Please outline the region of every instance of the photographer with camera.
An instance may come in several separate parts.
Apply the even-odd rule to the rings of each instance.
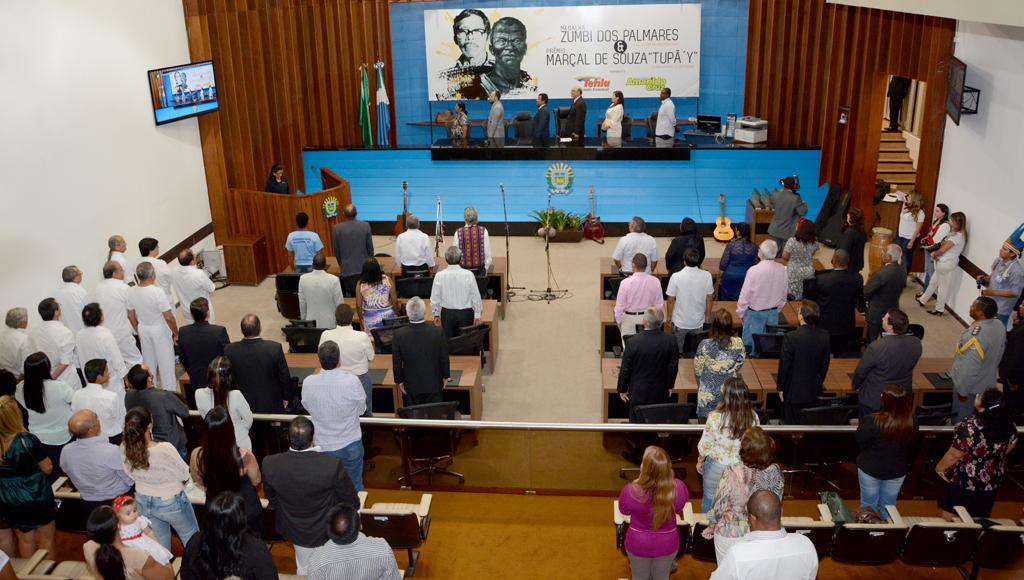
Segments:
[[[808,208],[807,203],[800,196],[798,192],[799,186],[799,178],[795,175],[791,175],[780,180],[781,190],[776,191],[771,194],[771,204],[774,210],[774,214],[768,228],[768,234],[776,241],[778,252],[776,257],[780,256],[787,240],[794,235],[800,218],[807,214]]]

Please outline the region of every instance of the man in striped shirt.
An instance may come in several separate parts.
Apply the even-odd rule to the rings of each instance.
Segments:
[[[314,551],[308,564],[307,573],[308,580],[330,580],[340,578],[348,580],[399,580],[401,576],[393,551],[384,539],[366,536],[360,532],[358,507],[340,503],[329,511],[327,517],[327,533],[329,541]]]

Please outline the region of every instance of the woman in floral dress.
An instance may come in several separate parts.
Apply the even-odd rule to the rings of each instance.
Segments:
[[[372,337],[371,329],[381,327],[385,319],[395,317],[398,313],[398,303],[394,287],[388,277],[384,276],[379,262],[374,258],[370,258],[364,263],[361,275],[356,291],[356,307],[363,331]]]
[[[741,339],[733,335],[733,317],[727,310],[721,309],[713,314],[708,338],[700,343],[695,354],[694,363],[695,374],[698,381],[698,395],[697,416],[705,419],[717,406],[722,397],[722,386],[728,378],[737,377],[745,361],[745,350]]]
[[[782,257],[787,262],[788,284],[788,294],[791,300],[803,300],[803,280],[813,278],[815,273],[813,257],[820,247],[816,239],[816,231],[814,222],[804,220],[799,223],[794,237],[787,240],[783,250]]]

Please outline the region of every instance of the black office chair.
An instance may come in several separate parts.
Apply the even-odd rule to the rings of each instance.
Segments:
[[[402,265],[401,270],[401,276],[398,278],[408,278],[413,277],[417,278],[422,277],[430,277],[430,271],[429,266],[422,265],[418,266],[408,266]]]
[[[785,334],[769,333],[753,333],[753,337],[756,353],[756,358],[773,359],[778,359],[781,355],[782,345]]]
[[[785,475],[804,474],[803,488],[806,488],[807,479],[812,477],[822,481],[838,491],[840,487],[833,481],[824,475],[824,472],[842,464],[847,454],[849,437],[815,438],[815,445],[805,445],[802,433],[793,433],[783,440],[789,443],[786,450],[788,456],[784,462],[787,466],[782,470]],[[856,405],[826,405],[803,409],[799,415],[800,425],[848,425],[859,409]],[[818,443],[825,440],[827,443]]]
[[[346,296],[355,296],[357,287],[361,274],[358,273],[340,277],[343,293]]]
[[[766,333],[771,334],[783,334],[791,331],[796,329],[796,327],[788,324],[775,325],[767,324],[766,327]]]
[[[300,309],[298,297],[298,285],[301,274],[294,272],[279,272],[275,278],[275,300],[278,311],[283,317],[290,319],[298,319],[300,316]]]
[[[481,364],[483,364],[484,345],[487,337],[488,329],[487,325],[480,325],[462,328],[459,335],[448,339],[449,349],[449,354],[452,356],[458,355],[471,356],[477,356],[481,358]]]
[[[557,107],[555,110],[555,118],[556,134],[560,135],[564,134],[570,109],[569,107]]]
[[[316,328],[316,320],[310,320],[288,319],[288,327],[295,327]]]
[[[702,330],[694,333],[687,334],[684,340],[683,350],[681,354],[682,358],[693,358],[701,342],[707,338],[709,334],[709,330]]]
[[[433,281],[433,277],[419,277],[417,278],[400,278],[396,280],[396,291],[399,298],[409,298],[418,297],[429,300]]]
[[[650,116],[646,118],[647,137],[648,141],[654,143],[656,136],[656,128],[657,122],[658,112],[653,112]]]
[[[915,417],[919,425],[936,426],[944,425],[953,420],[953,414],[952,403],[935,405],[922,405],[916,408],[915,413]]]
[[[879,565],[891,563],[898,558],[905,539],[907,531],[906,527],[887,524],[870,525],[866,524],[845,524],[837,527],[831,554],[832,559],[842,563],[868,565]]]
[[[925,330],[923,326],[915,323],[908,324],[908,333],[923,341],[925,334]]]
[[[465,477],[460,473],[445,469],[452,465],[459,438],[459,431],[455,429],[431,428],[410,428],[402,430],[402,436],[409,451],[410,470],[418,464],[423,466],[410,471],[409,479],[422,473],[427,473],[428,485],[432,485],[432,480],[435,473],[447,475],[458,478],[460,484],[465,482]],[[401,407],[397,410],[400,419],[456,420],[461,417],[457,411],[458,401],[450,401]],[[412,484],[403,476],[399,481],[408,484]]]
[[[391,354],[395,333],[407,325],[391,325],[371,329],[371,333],[374,343],[376,352],[382,354]]]
[[[287,326],[282,328],[291,353],[315,353],[318,351],[319,343],[322,333],[328,329],[320,328],[312,328],[304,326]]]
[[[360,511],[360,531],[370,537],[376,537],[385,539],[391,548],[397,550],[407,549],[408,559],[404,577],[414,577],[420,554],[419,549],[428,537],[432,517],[428,514],[421,515],[412,511],[406,511],[402,513],[390,513],[372,509],[364,509]]]
[[[476,275],[475,277],[480,295],[481,300],[489,298],[489,278],[485,275]]]
[[[606,288],[604,292],[605,298],[613,300],[617,298],[617,294],[620,286],[625,277],[612,277],[606,279]]]
[[[668,432],[656,432],[652,438],[652,433],[643,433],[641,437],[627,438],[627,448],[632,447],[625,453],[632,458],[640,459],[645,448],[656,440],[658,446],[664,449],[669,455],[672,462],[683,462],[692,450],[692,435],[672,435]],[[638,423],[649,424],[687,424],[696,411],[696,405],[691,403],[664,403],[660,404],[643,405],[633,408]],[[620,477],[626,478],[628,473],[638,472],[638,468],[620,468]],[[673,467],[680,479],[685,479],[686,467]],[[633,462],[639,464],[639,460]]]
[[[634,120],[628,115],[624,115],[621,125],[622,127],[622,141],[627,142],[631,140],[631,131]]]
[[[512,122],[516,145],[526,145],[532,143],[532,127],[533,123],[532,116],[528,111],[519,111],[515,116]]]
[[[408,316],[395,316],[395,317],[383,319],[382,324],[385,327],[394,327],[406,325],[410,323]]]

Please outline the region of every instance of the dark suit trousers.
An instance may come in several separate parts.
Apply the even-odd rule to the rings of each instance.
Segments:
[[[441,319],[442,325],[446,338],[451,338],[459,335],[462,327],[472,326],[474,319],[474,313],[472,308],[454,310],[441,308]]]
[[[889,98],[889,130],[898,130],[902,107],[905,95],[901,95],[897,96],[893,96]]]
[[[830,349],[833,356],[839,356],[850,351],[849,345],[850,339],[849,334],[836,334],[834,335],[830,335]]]
[[[811,407],[816,406],[816,403],[791,403],[785,400],[783,404],[784,420],[787,425],[797,425],[801,424],[799,420],[800,414],[802,410]]]
[[[407,394],[403,396],[406,406],[443,402],[443,396],[441,392],[434,393]]]

